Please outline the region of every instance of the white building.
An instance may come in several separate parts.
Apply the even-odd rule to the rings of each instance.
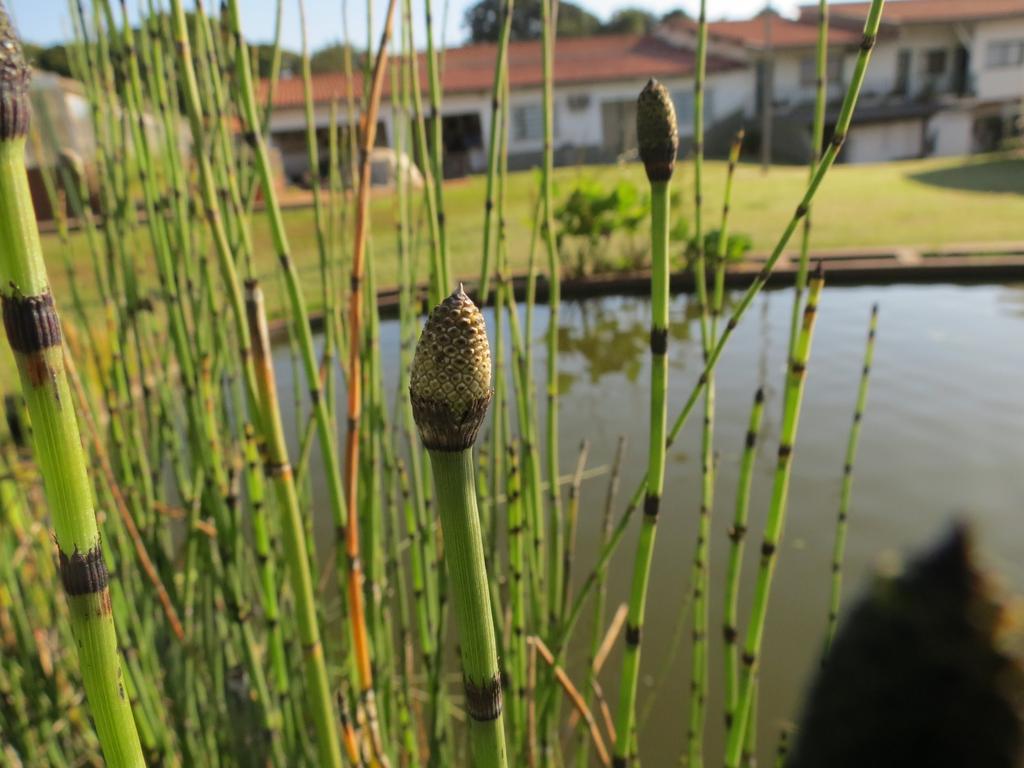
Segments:
[[[937,155],[956,155],[996,148],[1005,137],[1020,132],[1021,105],[1024,100],[1024,0],[888,0],[856,116],[841,157],[845,162],[868,162]],[[768,10],[749,20],[710,23],[705,108],[706,146],[709,154],[723,153],[736,129],[746,127],[750,151],[767,142],[773,162],[804,162],[810,152],[810,123],[816,83],[815,53],[818,3],[801,8],[797,19],[788,19]],[[659,78],[676,99],[684,152],[692,131],[695,23],[686,20],[664,23],[650,36],[619,35],[557,40],[554,64],[554,139],[556,163],[609,161],[635,148],[635,98],[649,77]],[[476,44],[444,51],[442,114],[446,176],[478,172],[485,169],[496,45]],[[539,161],[542,147],[542,71],[540,42],[513,42],[509,49],[510,97],[509,163],[513,167],[527,167]],[[830,5],[827,123],[834,122],[861,44],[861,30],[869,3],[857,2]],[[269,130],[282,153],[286,174],[295,179],[307,174],[302,78],[288,78],[279,81]],[[315,115],[324,157],[332,101],[339,103],[342,116],[348,83],[340,74],[314,76]],[[394,131],[388,76],[382,108],[379,142],[390,145]],[[421,86],[426,94],[426,65],[419,57]]]

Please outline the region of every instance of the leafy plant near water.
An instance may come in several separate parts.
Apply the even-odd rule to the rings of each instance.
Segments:
[[[490,315],[493,341],[488,349],[481,313],[454,283],[447,255],[441,124],[440,58],[430,38],[425,62],[427,105],[412,44],[413,2],[389,2],[383,35],[361,66],[365,86],[331,107],[328,186],[314,180],[314,220],[324,315],[323,346],[315,344],[268,157],[268,108],[254,81],[237,0],[213,18],[200,1],[188,18],[180,1],[148,4],[145,22],[133,31],[125,4],[69,5],[76,41],[67,51],[92,109],[101,216],[92,216],[75,161],[43,171],[54,203],[64,194],[85,237],[86,254],[70,253],[64,268],[98,286],[99,307],[70,295],[75,330],[61,338],[28,211],[21,152],[27,128],[20,107],[25,73],[16,59],[3,60],[0,223],[5,316],[40,450],[34,461],[11,442],[0,447],[0,723],[4,764],[107,764],[386,766],[625,764],[644,753],[637,717],[643,625],[657,516],[682,507],[662,503],[667,452],[699,400],[704,402],[699,525],[686,601],[694,637],[685,707],[689,765],[718,758],[707,754],[711,601],[726,599],[727,765],[750,764],[756,727],[759,655],[786,514],[787,495],[822,277],[798,285],[772,501],[750,617],[743,611],[741,553],[756,438],[766,404],[758,397],[750,421],[727,583],[718,584],[707,571],[715,493],[715,365],[796,230],[802,229],[802,281],[808,274],[811,201],[843,144],[879,24],[882,0],[872,2],[858,59],[830,145],[812,162],[807,188],[763,269],[725,314],[725,267],[750,247],[730,226],[727,193],[716,228],[708,227],[701,142],[696,143],[693,218],[683,217],[671,183],[677,140],[671,99],[654,81],[640,95],[638,134],[651,192],[584,181],[557,207],[553,187],[553,6],[542,2],[545,146],[534,235],[524,303],[507,269],[508,5],[496,60],[479,303]],[[637,241],[632,266],[651,255],[649,434],[646,478],[617,517],[614,501],[624,450],[617,452],[595,563],[577,557],[581,484],[595,472],[582,445],[566,495],[559,453],[559,254],[577,247],[576,270],[593,271],[616,238]],[[427,182],[419,192],[398,181],[394,232],[370,231],[368,157],[385,77],[389,74],[398,148],[414,144]],[[704,363],[680,412],[670,396],[670,267],[687,252],[695,278]],[[394,236],[399,260],[399,350],[382,348],[373,241]],[[643,502],[630,605],[605,606],[605,587],[622,572],[607,568]],[[293,365],[289,412],[278,394],[265,295],[277,288]],[[535,297],[542,278],[551,298],[544,374],[535,373]],[[383,376],[388,355],[399,358],[398,392],[392,401]],[[601,674],[617,642],[626,645],[621,675]],[[148,238],[157,263],[151,279],[133,245]],[[254,253],[272,248],[279,268],[256,275]],[[701,8],[697,80],[703,84],[707,24]],[[253,242],[255,216],[268,217],[270,242]],[[433,310],[415,353],[425,295]],[[702,133],[702,88],[697,89],[694,136]],[[304,68],[309,128],[314,118],[308,64]],[[96,472],[85,475],[78,425]],[[340,167],[352,170],[353,199],[346,198]],[[174,138],[185,123],[193,142],[189,152]],[[327,510],[329,533],[313,523],[316,509]],[[54,570],[51,525],[64,558]],[[341,131],[340,113],[366,129]],[[59,234],[70,247],[69,220],[59,219]],[[581,647],[589,660],[580,674],[573,658]],[[56,599],[60,574],[70,599]],[[737,139],[726,189],[741,149]],[[39,504],[41,477],[50,504]],[[163,131],[142,130],[151,117]]]

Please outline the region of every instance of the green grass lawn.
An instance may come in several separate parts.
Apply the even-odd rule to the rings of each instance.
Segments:
[[[814,206],[812,248],[905,245],[923,246],[1024,240],[1024,157],[987,156],[937,159],[871,165],[835,166],[820,189]],[[771,249],[806,187],[807,170],[799,167],[775,167],[765,174],[756,163],[738,167],[731,215],[733,231],[750,235],[755,252]],[[485,179],[475,177],[447,183],[445,197],[453,275],[473,281],[479,276]],[[532,171],[511,174],[508,183],[509,253],[513,272],[526,270],[539,177]],[[320,305],[320,288],[312,208],[286,210],[285,217],[294,257],[301,272],[312,311]],[[396,250],[392,193],[378,192],[372,201],[372,250],[379,287],[393,286],[396,281]],[[271,313],[285,314],[266,217],[258,212],[253,221],[253,239],[257,249],[256,269],[263,280]],[[626,166],[565,167],[556,170],[557,197],[566,197],[580,177],[596,179],[610,187],[624,178],[646,188],[639,163]],[[42,241],[57,302],[64,308],[65,324],[74,325],[61,243],[55,234],[47,234]],[[72,236],[71,253],[76,283],[85,300],[92,305],[96,296],[83,233]],[[709,162],[705,174],[708,227],[717,226],[725,171],[724,162]],[[131,244],[144,289],[153,290],[157,283],[146,230],[140,227]],[[674,181],[687,211],[692,207],[691,164],[680,163]],[[0,378],[9,382],[14,370],[6,344],[0,354]],[[422,249],[420,274],[426,278],[426,254]],[[547,269],[538,250],[539,267]]]
[[[927,246],[1024,239],[1024,158],[982,156],[971,158],[947,158],[872,165],[835,166],[820,189],[814,208],[812,248],[903,245]],[[750,235],[755,251],[770,250],[798,202],[807,181],[807,170],[800,167],[775,167],[765,174],[757,164],[744,164],[737,169],[732,210],[732,229]],[[445,197],[453,275],[474,281],[479,275],[484,196],[483,176],[448,182]],[[538,178],[534,171],[510,174],[508,212],[510,261],[513,271],[523,271],[527,263]],[[396,250],[392,193],[377,192],[372,205],[373,255],[379,287],[392,286],[396,281]],[[319,282],[312,208],[287,210],[285,217],[294,257],[302,273],[312,308],[318,304]],[[624,166],[563,167],[556,171],[556,194],[566,196],[578,178],[589,177],[610,185],[624,178],[645,186],[639,164]],[[709,162],[705,173],[707,226],[717,225],[725,171],[724,162]],[[264,215],[256,213],[253,234],[257,249],[257,272],[272,278],[276,264]],[[66,283],[56,235],[47,235],[43,241],[57,298],[67,302]],[[88,297],[93,295],[83,236],[79,233],[72,244],[80,290]],[[156,284],[145,231],[136,238],[137,261],[150,288]],[[688,211],[692,201],[690,164],[681,162],[674,180]],[[273,307],[278,305],[277,279],[264,281]],[[420,274],[427,275],[424,255]]]

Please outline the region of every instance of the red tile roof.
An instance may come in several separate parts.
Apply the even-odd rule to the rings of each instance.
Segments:
[[[743,45],[748,48],[759,49],[770,47],[777,49],[811,48],[817,45],[818,28],[816,23],[791,20],[767,10],[750,19],[710,22],[708,26],[709,38]],[[846,28],[833,26],[829,28],[828,41],[831,46],[860,43],[860,35]],[[669,29],[695,31],[698,23],[689,19],[679,19],[667,22]]]
[[[554,64],[554,80],[561,85],[635,80],[639,82],[651,77],[663,78],[692,75],[695,62],[693,52],[681,49],[652,36],[626,35],[582,37],[557,40]],[[492,85],[497,48],[495,44],[475,44],[446,50],[443,55],[442,89],[445,94],[489,93]],[[511,89],[540,88],[543,82],[540,41],[512,42],[509,47],[509,78]],[[313,95],[316,104],[345,99],[347,83],[343,73],[330,73],[313,76]],[[301,106],[304,102],[302,77],[289,77],[278,81],[274,104],[277,108]],[[740,66],[735,60],[712,55],[708,61],[708,73]],[[419,71],[422,90],[428,89],[425,56],[419,54]],[[353,91],[357,99],[361,92],[361,77],[356,76]],[[259,85],[261,97],[265,97],[269,83],[264,79]],[[390,76],[385,81],[385,96],[390,92]]]
[[[995,19],[1024,15],[1024,0],[891,0],[885,4],[882,15],[883,22],[891,24],[914,24]],[[870,6],[870,2],[842,2],[830,4],[830,14],[834,17],[839,16],[863,20]],[[817,5],[801,6],[801,18],[808,19],[817,15]]]

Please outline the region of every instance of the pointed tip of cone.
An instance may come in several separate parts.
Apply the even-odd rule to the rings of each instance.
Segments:
[[[0,141],[27,135],[29,112],[28,90],[31,72],[23,53],[22,47],[4,3],[0,0]]]

